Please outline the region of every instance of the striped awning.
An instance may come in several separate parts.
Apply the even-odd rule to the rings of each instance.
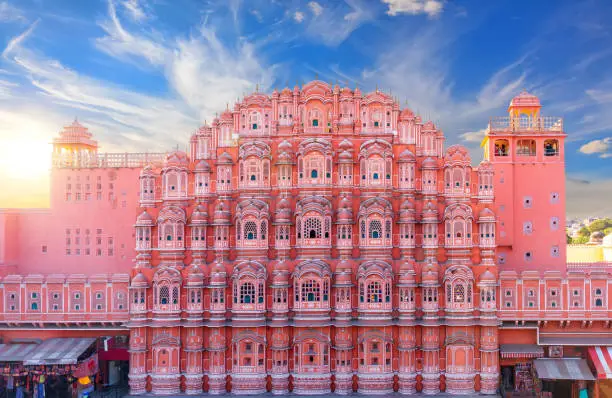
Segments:
[[[502,358],[540,358],[544,356],[544,352],[543,347],[539,346],[535,344],[501,344],[500,347],[500,353]]]
[[[588,347],[588,354],[596,369],[598,379],[612,379],[612,347],[595,346],[597,347]]]
[[[549,380],[595,380],[587,364],[586,360],[578,358],[565,358],[561,359],[538,359],[534,360],[534,365],[539,378]]]
[[[32,343],[30,344],[0,344],[0,362],[22,362],[25,357],[37,349],[41,345]]]
[[[77,364],[79,357],[97,340],[94,338],[52,338],[44,341],[35,347],[37,348],[23,357],[23,365],[60,365]]]

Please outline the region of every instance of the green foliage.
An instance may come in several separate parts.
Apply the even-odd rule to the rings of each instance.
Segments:
[[[583,227],[578,230],[578,235],[581,237],[589,237],[591,232],[590,231],[587,227]]]
[[[589,241],[589,237],[587,236],[578,236],[580,237],[573,238],[571,243],[574,244],[584,244],[588,242]]]
[[[567,233],[566,235],[566,243],[568,244],[572,244],[572,239]]]
[[[588,229],[591,233],[599,231],[603,231],[607,229],[608,228],[612,227],[612,219],[606,218],[604,219],[596,220],[591,223],[588,227]]]
[[[605,229],[604,229],[603,233],[604,231],[604,235],[606,235],[606,236],[612,233],[612,226],[610,227],[609,227]]]

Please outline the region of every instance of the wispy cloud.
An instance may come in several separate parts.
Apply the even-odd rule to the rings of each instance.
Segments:
[[[443,10],[444,5],[442,0],[380,0],[384,3],[388,5],[387,15],[394,16],[401,14],[410,14],[412,15],[425,14],[431,17],[438,16]]]
[[[369,2],[361,0],[346,0],[343,2],[337,2],[331,3],[324,9],[316,2],[310,2],[309,7],[314,17],[309,19],[305,28],[307,36],[328,46],[335,47],[342,43],[357,29],[365,23],[373,20],[376,15],[376,11]],[[304,15],[302,14],[299,19],[303,20]]]
[[[100,27],[108,34],[95,40],[95,45],[102,51],[114,57],[125,60],[136,61],[135,64],[139,66],[139,61],[143,58],[155,66],[163,65],[169,56],[168,49],[163,45],[164,41],[162,35],[153,31],[149,34],[155,36],[154,38],[128,32],[122,25],[117,14],[113,0],[108,0],[108,18],[99,23]]]
[[[0,22],[21,21],[25,21],[26,19],[22,11],[16,7],[12,6],[9,2],[3,0],[0,4]]]
[[[125,0],[120,3],[126,10],[130,16],[134,21],[141,22],[147,19],[148,16],[145,10],[146,9],[145,0]]]
[[[293,15],[293,19],[298,23],[302,23],[304,20],[305,16],[303,12],[299,11],[295,11]]]
[[[308,4],[308,6],[315,17],[317,17],[323,13],[323,8],[318,2],[314,1],[310,1]]]
[[[6,47],[2,53],[2,57],[7,57],[10,53],[30,36],[40,21],[40,19],[35,20],[24,32],[10,40]]]

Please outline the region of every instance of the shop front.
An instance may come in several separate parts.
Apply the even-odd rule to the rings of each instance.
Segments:
[[[593,390],[592,396],[596,398],[612,398],[612,347],[604,346],[588,347],[588,360],[592,370],[594,369],[596,377],[596,381]]]
[[[500,346],[501,366],[501,373],[502,379],[500,386],[503,397],[531,397],[535,396],[534,382],[533,377],[533,360],[544,356],[544,352],[543,347],[533,344],[503,344]]]
[[[546,358],[534,360],[534,385],[537,396],[544,398],[579,398],[588,397],[587,388],[587,383],[595,381],[595,379],[585,359],[579,358]]]
[[[93,381],[98,372],[98,363],[96,349],[96,338],[53,338],[45,340],[14,341],[9,344],[0,344],[0,369],[2,392],[5,396],[19,398],[27,396],[35,398],[74,397],[86,396],[94,387]]]

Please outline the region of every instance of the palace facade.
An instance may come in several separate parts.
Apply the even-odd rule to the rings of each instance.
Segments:
[[[78,122],[66,127],[54,141],[50,210],[0,212],[0,265],[3,271],[1,333],[8,341],[18,333],[72,336],[129,335],[129,383],[131,394],[254,394],[270,391],[276,394],[360,393],[495,394],[504,382],[501,368],[540,357],[586,359],[586,345],[605,345],[610,336],[610,270],[606,264],[566,264],[564,138],[562,119],[542,116],[539,98],[524,92],[511,100],[507,116],[491,119],[483,142],[484,158],[476,167],[466,149],[456,144],[445,149],[443,132],[382,91],[366,93],[315,81],[294,89],[250,94],[192,135],[186,152],[176,150],[165,154],[101,154],[90,132]]]

